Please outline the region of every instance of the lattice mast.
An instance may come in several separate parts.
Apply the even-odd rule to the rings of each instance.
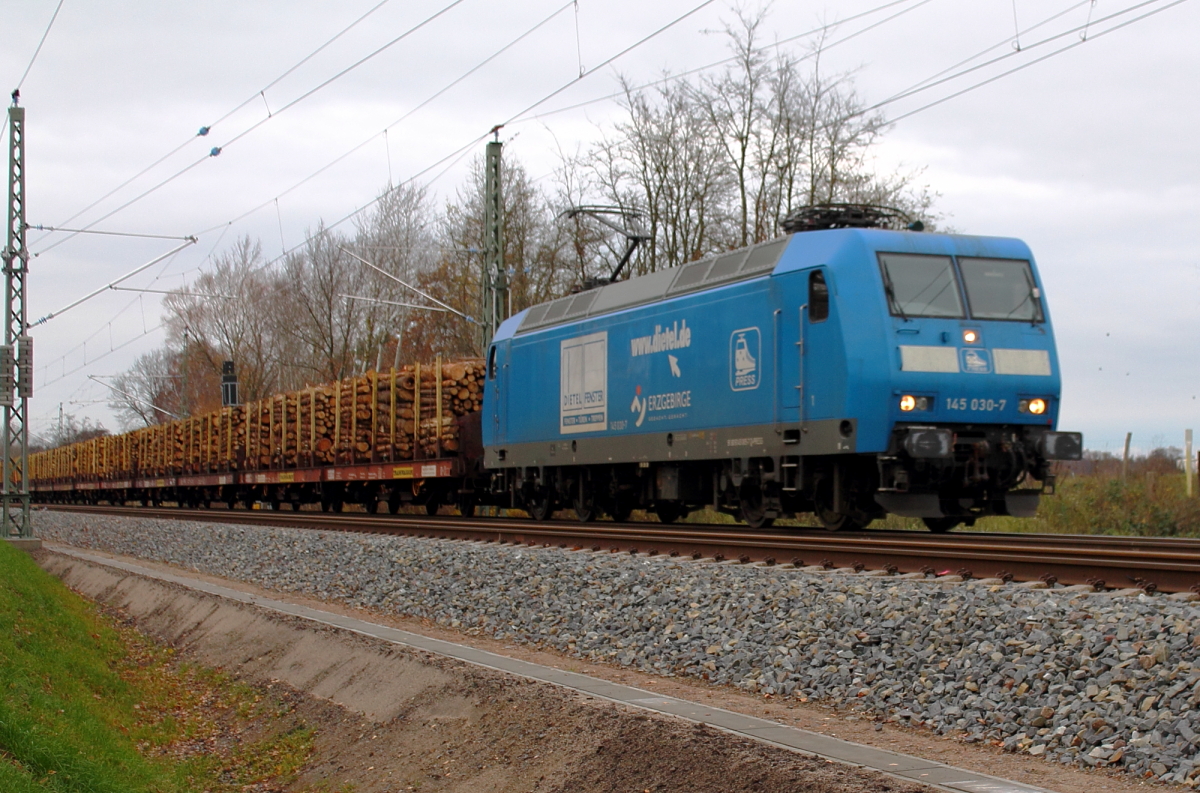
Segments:
[[[509,293],[507,273],[504,263],[504,227],[501,154],[503,145],[499,140],[499,126],[492,130],[497,138],[487,144],[485,164],[484,209],[483,227],[484,237],[481,291],[481,351],[485,355],[498,327],[509,314]]]
[[[32,338],[27,334],[27,315],[26,298],[28,263],[26,243],[25,161],[24,131],[25,109],[18,105],[19,93],[13,91],[13,105],[9,109],[9,168],[7,218],[7,244],[3,252],[3,266],[5,278],[5,306],[4,343],[0,348],[0,402],[4,408],[2,480],[0,484],[0,507],[3,536],[32,537],[27,471],[28,463],[28,405],[33,392]]]

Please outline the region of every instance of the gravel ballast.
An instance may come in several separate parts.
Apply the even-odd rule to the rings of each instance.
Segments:
[[[35,513],[35,530],[47,540],[180,566],[257,585],[400,615],[431,619],[441,625],[664,675],[692,676],[766,695],[800,698],[980,741],[1002,742],[1005,748],[1063,763],[1120,768],[1169,782],[1200,785],[1200,607],[1158,595],[1125,597],[1076,591],[807,571],[427,539],[74,514],[42,510]]]

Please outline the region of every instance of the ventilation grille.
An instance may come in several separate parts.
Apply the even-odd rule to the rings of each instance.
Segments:
[[[748,248],[708,258],[669,270],[661,271],[561,298],[531,308],[516,332],[521,334],[587,316],[597,316],[616,311],[656,302],[664,298],[765,275],[775,268],[791,237],[784,237]]]

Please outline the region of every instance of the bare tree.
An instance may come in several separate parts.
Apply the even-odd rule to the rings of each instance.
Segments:
[[[285,382],[285,387],[296,384],[291,378],[307,378],[319,382],[336,380],[354,373],[359,367],[361,348],[361,328],[372,307],[363,301],[348,300],[345,295],[362,295],[370,292],[370,270],[344,251],[349,243],[341,234],[325,231],[321,226],[301,249],[288,256],[274,280],[276,294],[281,298],[281,309],[275,313],[282,351],[295,371]]]
[[[252,400],[264,397],[278,384],[279,350],[273,307],[278,298],[272,277],[263,268],[261,244],[245,236],[215,258],[213,268],[199,276],[192,284],[167,297],[164,303],[167,314],[164,321],[168,330],[168,344],[191,351],[199,349],[197,376],[206,370],[212,376],[219,375],[223,360],[233,360],[238,368],[240,392],[243,398]]]
[[[64,413],[60,412],[60,420],[48,432],[35,439],[31,438],[29,453],[34,453],[65,446],[109,435],[111,433],[99,422],[93,423],[90,418],[85,417],[81,420],[73,414]]]
[[[172,420],[182,412],[183,401],[181,356],[166,346],[151,351],[139,357],[129,369],[113,378],[111,382],[112,390],[108,405],[116,415],[119,423],[124,430],[161,424]]]
[[[719,248],[730,178],[719,157],[707,121],[690,88],[669,83],[655,89],[653,93],[636,92],[625,82],[625,107],[630,116],[597,144],[590,156],[593,180],[604,202],[627,210],[644,212],[651,240],[635,258],[633,273],[640,274],[685,263]]]

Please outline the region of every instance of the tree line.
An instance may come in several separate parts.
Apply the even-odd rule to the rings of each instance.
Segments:
[[[764,40],[761,14],[740,13],[726,31],[731,58],[718,73],[678,79],[668,74],[647,88],[622,80],[621,118],[574,152],[558,151],[559,165],[550,177],[536,180],[510,155],[503,162],[504,261],[509,272],[511,307],[514,313],[610,274],[626,245],[624,236],[584,215],[563,217],[569,207],[588,204],[612,207],[637,219],[648,237],[627,266],[629,274],[640,275],[777,237],[781,220],[805,205],[840,202],[892,205],[929,224],[934,195],[916,181],[920,172],[876,173],[871,157],[888,124],[857,95],[851,75],[823,71],[820,44],[805,52],[787,51]],[[166,341],[113,380],[112,408],[127,429],[219,407],[221,362],[235,361],[243,401],[409,361],[479,356],[480,337],[476,325],[420,296],[422,291],[469,317],[479,314],[483,228],[483,157],[475,159],[465,182],[441,206],[426,187],[408,183],[387,186],[350,231],[316,226],[299,248],[270,263],[259,240],[244,236],[219,253],[201,276],[163,301]]]

